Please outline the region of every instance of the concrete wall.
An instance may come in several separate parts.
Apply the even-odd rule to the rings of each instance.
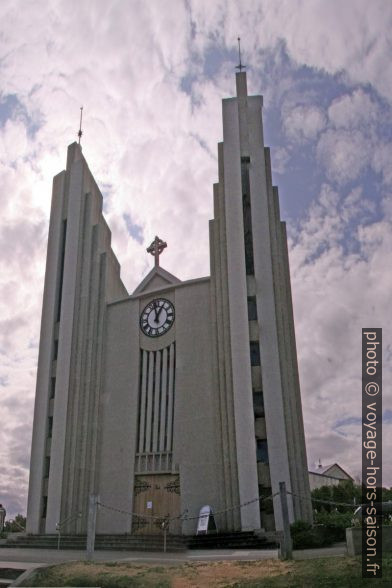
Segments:
[[[346,536],[347,554],[350,556],[354,556],[362,554],[362,529],[363,528],[359,527],[346,528]],[[382,550],[383,554],[392,552],[392,526],[382,526]]]
[[[103,388],[100,401],[100,418],[101,426],[98,489],[101,503],[129,512],[132,512],[134,464],[136,445],[139,372],[139,301],[129,299],[121,303],[108,305],[106,319],[105,353],[103,379]],[[124,533],[131,531],[131,518],[101,507],[97,521],[97,533]]]
[[[99,476],[100,501],[108,506],[132,513],[135,456],[138,444],[137,433],[137,418],[140,375],[140,349],[151,351],[163,349],[175,341],[176,349],[172,471],[180,473],[182,511],[188,510],[188,516],[197,516],[201,507],[208,503],[215,510],[221,510],[221,479],[215,474],[222,466],[216,424],[218,407],[214,396],[211,341],[210,280],[205,279],[187,282],[157,290],[155,279],[150,282],[153,292],[148,289],[123,301],[111,304],[107,307],[104,371],[100,413],[101,425]],[[165,335],[154,338],[146,337],[139,328],[139,318],[144,306],[153,299],[161,296],[171,300],[175,308],[175,323]],[[98,533],[116,533],[131,532],[131,518],[102,507],[99,512],[97,529]],[[193,520],[183,524],[183,533],[190,534],[195,532],[197,521]]]

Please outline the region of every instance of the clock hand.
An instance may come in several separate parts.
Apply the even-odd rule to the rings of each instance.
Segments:
[[[153,308],[155,311],[155,315],[154,322],[158,323],[158,316],[157,311],[158,307],[156,301],[153,301]]]

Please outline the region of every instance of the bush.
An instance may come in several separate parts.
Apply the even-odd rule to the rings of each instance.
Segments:
[[[315,523],[324,527],[326,534],[331,540],[331,542],[338,542],[345,541],[346,537],[346,528],[351,527],[352,523],[353,513],[348,511],[344,513],[335,511],[329,512],[323,511],[314,514]]]
[[[329,545],[333,542],[328,535],[325,528],[322,526],[312,526],[311,524],[304,521],[296,521],[290,526],[293,545],[293,549],[302,549],[323,547],[324,546]]]

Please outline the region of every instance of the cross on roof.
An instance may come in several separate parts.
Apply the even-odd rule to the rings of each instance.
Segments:
[[[147,249],[147,252],[154,256],[155,260],[155,267],[159,266],[159,257],[160,255],[167,246],[167,243],[162,240],[157,236],[155,236],[155,238],[151,244]]]
[[[236,69],[239,69],[240,72],[247,67],[245,66],[247,65],[243,65],[241,61],[241,54],[240,37],[238,37],[238,41],[239,59],[239,65],[236,66]]]

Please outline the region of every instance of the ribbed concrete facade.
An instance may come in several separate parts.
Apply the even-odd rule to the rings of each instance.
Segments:
[[[245,72],[236,75],[237,97],[223,100],[223,142],[218,145],[218,182],[214,187],[214,217],[210,224],[211,276],[183,282],[157,265],[130,296],[120,280],[120,267],[110,247],[110,232],[102,215],[102,197],[77,144],[69,146],[67,168],[54,179],[37,380],[28,511],[28,532],[52,533],[60,521],[64,533],[86,533],[88,494],[99,494],[101,504],[96,527],[99,533],[157,533],[162,517],[171,517],[170,533],[195,534],[199,509],[208,504],[215,511],[218,531],[283,528],[279,500],[274,500],[274,514],[261,508],[256,497],[277,492],[280,480],[301,499],[289,497],[289,518],[311,520],[311,508],[297,364],[285,226],[280,220],[277,188],[272,187],[269,154],[263,143],[261,96],[247,97]]]

